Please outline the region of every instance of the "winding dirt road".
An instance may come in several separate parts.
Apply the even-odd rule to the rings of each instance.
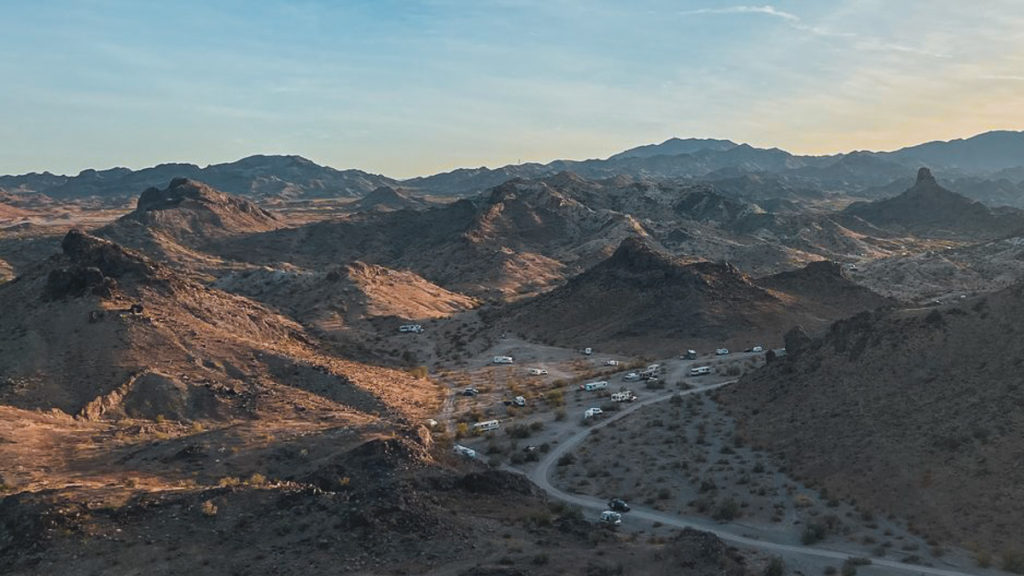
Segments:
[[[667,393],[641,401],[576,433],[552,449],[527,476],[534,483],[552,497],[588,509],[600,511],[607,509],[605,501],[593,497],[569,493],[553,486],[550,481],[551,470],[559,458],[581,444],[592,431],[606,426],[630,415],[647,405],[667,400],[677,393],[683,396],[707,392],[737,382],[733,380],[716,384],[684,391]],[[844,561],[859,555],[815,547],[786,544],[747,537],[737,533],[742,529],[735,525],[718,523],[705,518],[673,515],[642,507],[633,507],[626,518],[635,518],[681,528],[691,528],[712,533],[723,540],[741,546],[786,555],[801,555],[830,560]],[[902,563],[885,559],[873,558],[870,568],[883,569],[887,572],[939,576],[978,576],[974,573]]]

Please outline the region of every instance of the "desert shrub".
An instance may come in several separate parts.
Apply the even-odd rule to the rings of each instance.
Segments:
[[[530,428],[533,431],[538,431],[542,430],[544,426],[543,422],[539,421],[535,421],[529,424]]]
[[[548,392],[545,397],[548,404],[554,407],[559,407],[564,406],[565,402],[564,397],[564,391],[560,389],[555,389]]]
[[[549,564],[549,556],[545,553],[541,553],[534,556],[532,560],[532,563],[539,566]]]
[[[557,466],[567,466],[575,463],[576,459],[573,453],[566,453],[559,457],[556,463]]]
[[[785,572],[785,565],[782,559],[776,556],[771,559],[764,571],[764,576],[782,576]]]
[[[218,511],[218,507],[214,504],[212,500],[207,500],[202,503],[201,507],[201,511],[204,516],[208,517],[212,517],[216,516]]]
[[[555,412],[555,419],[558,421],[564,421],[567,416],[566,410],[564,409],[560,409]]]
[[[732,521],[740,515],[740,505],[734,499],[730,498],[721,502],[716,508],[712,516],[714,520],[725,521]]]
[[[245,483],[251,486],[262,486],[266,484],[267,480],[265,476],[259,473],[253,473]]]
[[[987,568],[991,566],[992,560],[992,555],[988,550],[980,549],[975,552],[975,561],[978,566],[982,568]]]
[[[1024,551],[1014,550],[1006,550],[1002,555],[1002,569],[1005,571],[1017,574],[1024,574]]]
[[[844,561],[844,567],[848,565],[855,567],[860,566],[865,566],[873,564],[870,558],[862,557],[851,557]]]
[[[824,539],[827,533],[825,526],[818,523],[814,522],[805,525],[801,537],[801,542],[805,545],[812,545]]]
[[[523,439],[528,438],[531,434],[531,429],[528,425],[522,424],[517,424],[507,428],[506,427],[506,432],[510,437],[518,439]]]

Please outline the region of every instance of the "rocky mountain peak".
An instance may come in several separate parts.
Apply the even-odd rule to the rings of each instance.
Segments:
[[[918,172],[916,181],[916,185],[920,186],[926,184],[937,185],[937,183],[929,168],[925,167],[921,167]]]

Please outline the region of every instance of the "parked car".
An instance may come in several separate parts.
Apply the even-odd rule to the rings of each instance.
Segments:
[[[462,393],[463,396],[475,396],[479,394],[479,390],[475,388],[471,387],[467,387],[469,388],[464,389]]]
[[[630,372],[626,374],[625,374],[623,378],[626,381],[635,381],[640,380],[640,374],[636,372]]]
[[[754,346],[751,351],[755,353],[760,353],[764,352],[764,347],[759,345],[760,346]]]
[[[548,375],[548,371],[546,369],[536,368],[532,368],[527,371],[531,375]]]
[[[607,366],[619,366],[620,362],[618,360],[610,359],[611,360],[606,360],[604,364]]]
[[[621,514],[617,512],[610,510],[606,510],[601,513],[600,520],[603,523],[610,526],[617,526],[621,525]]]
[[[729,354],[729,350],[725,348],[720,348],[715,351],[716,355],[722,356],[727,355]]]
[[[526,406],[526,402],[525,397],[521,396],[518,396],[513,399],[513,404],[519,407],[523,407]]]
[[[468,458],[476,458],[477,454],[475,450],[461,445],[456,444],[453,448],[453,450],[455,453]]]
[[[588,356],[592,354],[593,352],[592,348],[591,347],[587,347],[583,349],[583,354]]]
[[[593,407],[586,410],[584,414],[584,419],[590,419],[599,416],[603,414],[603,410],[597,407]]]
[[[622,513],[630,511],[629,505],[623,500],[619,498],[612,498],[608,503],[608,508],[613,511]]]

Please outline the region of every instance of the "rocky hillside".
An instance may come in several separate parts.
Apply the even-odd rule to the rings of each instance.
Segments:
[[[886,300],[852,284],[837,272],[834,265],[812,265],[804,271],[758,281],[751,278],[730,265],[710,262],[686,263],[659,252],[640,238],[626,238],[611,257],[569,281],[565,286],[491,314],[500,328],[559,345],[577,347],[590,345],[632,353],[670,354],[689,347],[714,347],[724,345],[737,348],[782,342],[780,327],[799,321],[818,328],[837,318],[883,304]],[[818,288],[832,289],[832,294],[816,295]]]
[[[230,237],[264,232],[281,227],[282,223],[278,218],[248,200],[221,192],[201,182],[177,177],[164,189],[148,188],[139,197],[135,210],[97,230],[96,234],[130,248],[138,250],[155,259],[185,269],[203,270],[218,267],[217,259],[207,252],[214,242]]]
[[[352,263],[332,266],[324,270],[311,270],[290,266],[275,268],[264,267],[235,272],[218,279],[215,284],[218,288],[255,299],[302,321],[323,328],[341,328],[374,319],[390,319],[395,326],[403,322],[447,317],[476,307],[479,303],[473,298],[446,290],[409,271],[401,271],[357,261]]]
[[[542,291],[563,282],[565,278],[606,257],[612,243],[632,234],[643,233],[642,227],[630,216],[588,207],[546,182],[509,182],[473,199],[424,210],[358,214],[345,218],[225,241],[221,256],[272,266],[283,259],[303,268],[319,268],[357,260],[394,269],[411,271],[448,290],[478,297],[509,299]]]
[[[257,415],[266,410],[342,409],[367,414],[418,415],[434,406],[433,386],[396,372],[364,366],[320,354],[298,324],[250,300],[204,286],[180,271],[174,271],[113,243],[73,230],[64,238],[62,256],[42,262],[12,282],[0,285],[0,351],[0,403],[23,408],[57,409],[91,418],[119,417],[218,420]]]
[[[357,212],[376,211],[389,211],[407,209],[422,209],[428,205],[426,201],[409,194],[405,191],[387,186],[382,186],[372,191],[352,204],[346,205],[346,209]]]
[[[995,552],[1024,549],[1024,469],[1019,464],[1024,445],[1024,388],[1020,383],[1021,344],[1015,319],[1024,314],[1024,286],[1018,285],[993,294],[938,307],[862,314],[836,324],[820,339],[787,338],[790,355],[745,378],[735,388],[721,392],[721,399],[741,423],[742,435],[753,443],[785,455],[796,474],[828,490],[833,497],[854,499],[866,513],[906,517],[915,529],[938,540]]]
[[[940,186],[927,168],[920,168],[915,185],[899,196],[868,203],[854,203],[844,210],[842,214],[848,226],[857,229],[856,219],[862,220],[876,227],[888,230],[894,233],[934,238],[951,238],[992,239],[1024,232],[1024,213],[1012,209],[994,210]]]

